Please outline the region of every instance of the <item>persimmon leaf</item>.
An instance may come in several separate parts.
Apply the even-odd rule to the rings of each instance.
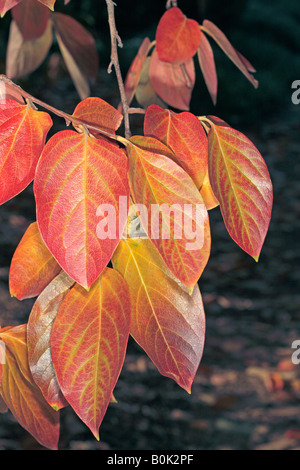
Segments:
[[[251,141],[241,133],[234,129],[227,127],[223,127],[212,124],[209,136],[209,176],[213,191],[220,203],[220,207],[227,230],[234,241],[245,251],[257,260],[259,256],[270,222],[273,198],[272,185],[267,167],[260,153]]]
[[[32,72],[38,68],[47,56],[52,43],[53,36],[51,23],[49,22],[44,32],[38,39],[26,40],[25,41],[14,20],[12,21],[10,27],[9,39],[7,49],[6,72],[7,76],[13,79],[22,77]]]
[[[59,385],[66,399],[84,423],[90,428],[94,435],[98,439],[98,430],[110,401],[112,393],[120,373],[123,363],[128,340],[130,324],[130,300],[127,286],[121,275],[113,269],[107,268],[91,288],[89,292],[77,285],[68,293],[60,307],[53,326],[51,337],[51,347],[53,362]]]
[[[47,134],[52,125],[52,121],[48,113],[34,110],[30,105],[16,105],[16,101],[6,99],[4,104],[5,108],[0,110],[0,134],[1,138],[0,155],[0,177],[1,181],[0,194],[0,205],[18,194],[25,189],[34,178],[36,166],[42,150],[44,146]]]
[[[50,14],[49,8],[45,7],[43,4],[36,0],[22,0],[22,2],[15,6],[12,10],[12,15],[15,22],[23,40],[27,41],[40,38],[44,33],[46,29],[49,22]],[[17,36],[16,32],[15,34],[16,38]],[[38,49],[36,51],[38,54]],[[52,41],[52,34],[51,39]]]
[[[195,82],[195,69],[193,59],[189,59],[182,63],[169,63],[161,61],[158,56],[156,49],[154,49],[151,58],[149,73],[151,83],[155,91],[161,99],[171,106],[181,110],[189,110],[190,102],[193,89]]]
[[[214,105],[216,105],[217,99],[218,80],[215,63],[213,50],[208,40],[205,35],[206,34],[201,33],[201,38],[200,45],[197,52],[200,67],[207,87]]]
[[[117,146],[102,139],[97,139],[90,137],[85,133],[79,134],[73,131],[63,131],[54,135],[48,142],[41,156],[37,169],[34,187],[37,209],[37,220],[41,234],[48,248],[66,273],[85,288],[89,288],[101,273],[109,261],[123,231],[126,221],[126,212],[129,196],[129,191],[127,175],[128,165],[125,152]],[[99,235],[98,224],[107,220],[102,209],[102,204],[109,205],[109,210],[114,211],[117,222],[115,226],[108,224],[108,233],[103,229],[105,233]],[[125,220],[119,220],[120,208],[119,202],[121,196],[125,196]]]
[[[51,330],[59,308],[64,298],[74,284],[74,281],[65,274],[67,273],[61,273],[45,288],[36,301],[33,307],[28,321],[27,330],[28,356],[29,365],[34,381],[40,389],[45,399],[53,408],[57,410],[67,405],[67,403],[60,390],[57,381],[52,362],[50,343]]]
[[[147,110],[144,122],[144,131],[145,135],[152,136],[160,140],[172,150],[175,155],[175,160],[191,177],[194,181],[197,187],[200,188],[207,172],[207,137],[198,118],[189,112],[185,112],[177,114],[171,111],[163,109],[156,105],[152,105]]]
[[[88,97],[79,103],[76,107],[73,114],[77,118],[82,120],[91,125],[99,127],[108,132],[113,133],[119,128],[123,119],[123,115],[115,108],[105,101],[97,97]],[[90,131],[96,136],[99,136],[100,134],[94,131]]]
[[[19,423],[23,427],[36,438],[35,439],[44,446],[50,449],[57,449],[57,445],[59,436],[59,413],[51,408],[46,401],[33,379],[28,365],[27,354],[26,325],[23,325],[15,327],[0,329],[0,339],[6,344],[6,362],[3,366],[3,372],[0,390],[1,395],[6,405]]]
[[[196,285],[191,296],[187,293],[172,279],[166,273],[166,268],[161,258],[152,244],[148,239],[135,238],[121,241],[112,259],[114,267],[124,276],[129,288],[131,303],[131,335],[144,350],[157,367],[162,375],[172,378],[183,388],[189,392],[201,359],[204,345],[205,333],[205,319],[203,305],[198,285]]]
[[[166,11],[159,22],[156,33],[156,45],[158,56],[161,61],[172,63],[182,63],[193,57],[196,53],[201,40],[201,33],[199,24],[195,20],[187,19],[180,9],[176,7],[173,7]]]
[[[36,222],[29,226],[25,233],[16,250],[12,259],[9,276],[9,284],[10,294],[20,300],[26,299],[38,296],[45,288],[60,272],[61,268],[49,251],[44,242],[41,236]]]
[[[157,94],[154,89],[151,82],[149,74],[150,65],[151,61],[151,57],[146,57],[146,58],[143,64],[140,76],[138,85],[135,92],[135,96],[139,104],[145,109],[152,104],[156,104],[163,108],[167,108],[168,106]]]
[[[174,275],[178,279],[191,290],[201,275],[207,263],[210,252],[210,230],[207,210],[200,194],[190,176],[178,165],[168,157],[154,152],[150,149],[143,148],[143,139],[139,136],[130,138],[130,143],[127,147],[129,158],[129,178],[132,197],[135,203],[144,205],[148,211],[141,211],[140,218],[143,226],[150,239],[159,251],[167,266]]]
[[[200,193],[206,206],[207,210],[211,210],[218,206],[219,206],[219,202],[213,192],[209,178],[209,172],[207,168],[207,172],[204,178],[204,180],[200,190]]]

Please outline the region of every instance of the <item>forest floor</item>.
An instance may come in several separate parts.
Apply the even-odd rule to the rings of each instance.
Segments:
[[[199,283],[205,306],[207,321],[206,343],[203,358],[190,395],[181,389],[171,380],[161,376],[141,349],[130,339],[125,364],[115,391],[117,404],[110,405],[100,430],[100,442],[96,441],[70,408],[62,409],[60,449],[138,450],[255,449],[300,449],[300,367],[292,364],[292,342],[300,338],[300,246],[299,242],[300,226],[300,132],[299,107],[291,106],[283,115],[275,116],[261,124],[242,130],[257,146],[267,162],[274,185],[274,208],[271,225],[259,263],[255,262],[237,247],[227,234],[218,209],[210,212],[213,242],[211,259]],[[33,302],[11,299],[8,290],[8,277],[10,261],[14,250],[23,233],[35,217],[32,190],[31,186],[22,194],[2,207],[0,213],[0,322],[2,326],[13,325],[26,322]],[[41,449],[35,440],[18,425],[10,413],[0,415],[0,450]]]

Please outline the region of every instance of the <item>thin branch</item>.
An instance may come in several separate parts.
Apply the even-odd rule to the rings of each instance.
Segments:
[[[119,36],[116,28],[114,11],[115,3],[111,0],[106,0],[108,15],[108,19],[110,31],[111,41],[111,60],[108,69],[108,73],[111,73],[113,66],[115,70],[119,88],[121,99],[124,117],[125,133],[125,137],[128,139],[131,135],[130,129],[129,114],[129,107],[126,96],[124,84],[121,73],[118,56],[118,47],[123,47],[123,45],[120,36]]]

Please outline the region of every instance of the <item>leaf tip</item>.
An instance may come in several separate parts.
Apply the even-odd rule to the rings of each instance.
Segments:
[[[257,256],[253,256],[253,259],[257,262],[259,262],[259,259],[260,255],[255,255]]]

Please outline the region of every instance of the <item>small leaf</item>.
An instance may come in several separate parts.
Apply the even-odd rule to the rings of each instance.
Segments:
[[[129,288],[131,303],[131,334],[137,342],[145,351],[157,367],[161,374],[175,380],[181,387],[190,392],[191,386],[202,356],[205,336],[205,319],[203,305],[198,285],[196,284],[192,296],[183,291],[179,285],[166,274],[166,268],[161,258],[149,240],[145,239],[129,239],[125,241],[122,240],[113,256],[113,266],[124,276]]]
[[[116,130],[120,127],[123,117],[121,113],[116,109],[105,101],[97,97],[89,97],[79,103],[75,109],[73,115],[74,116],[82,120],[91,125],[102,128],[106,131],[114,134]],[[96,137],[101,135],[95,131],[91,131],[92,134],[96,136]]]
[[[151,61],[151,57],[147,57],[144,62],[140,76],[139,82],[135,92],[135,96],[139,104],[146,110],[151,104],[156,104],[163,108],[167,108],[168,106],[157,94],[154,89],[151,82],[149,74],[150,65]]]
[[[9,286],[11,295],[21,300],[38,296],[46,287],[58,274],[62,269],[51,254],[43,241],[36,222],[29,226],[17,248],[12,259],[9,276]]]
[[[142,137],[132,137],[127,148],[129,159],[129,178],[132,198],[136,204],[142,204],[147,209],[141,211],[140,217],[143,227],[151,240],[158,250],[170,271],[186,286],[190,289],[194,287],[206,266],[210,252],[210,230],[208,216],[203,199],[189,175],[178,165],[168,157],[154,152],[150,149],[140,147]]]
[[[22,77],[34,71],[39,67],[46,57],[52,44],[52,39],[53,39],[51,22],[49,22],[43,34],[38,39],[28,40],[25,41],[16,24],[15,21],[11,21],[9,39],[7,48],[6,71],[7,77],[14,79]]]
[[[49,22],[50,13],[49,9],[36,0],[22,0],[22,2],[13,8],[12,13],[13,18],[24,41],[32,40],[40,38],[44,33],[46,29]]]
[[[190,102],[193,89],[195,82],[195,71],[193,59],[190,59],[180,64],[167,63],[160,60],[155,48],[152,54],[151,59],[149,73],[152,86],[159,97],[169,105],[182,110],[189,110]]]
[[[37,169],[34,187],[37,209],[37,220],[41,234],[49,250],[67,274],[77,282],[86,288],[90,287],[99,276],[109,261],[123,231],[125,225],[129,200],[129,191],[127,175],[128,165],[125,152],[117,146],[102,139],[97,139],[90,137],[85,133],[79,134],[73,131],[63,131],[54,135],[48,142],[41,156]],[[121,208],[120,199],[123,195],[125,199],[124,216],[119,219]],[[99,236],[98,223],[104,229]],[[114,218],[110,225],[110,216]],[[103,213],[109,211],[108,217]]]
[[[172,63],[182,63],[193,57],[196,53],[201,40],[201,33],[199,24],[195,21],[187,18],[177,6],[166,11],[162,17],[158,25],[156,35],[156,45],[158,56],[161,61]]]
[[[252,72],[256,69],[243,57],[241,53],[237,52],[223,32],[213,23],[206,19],[203,23],[202,30],[211,36],[216,42],[219,46],[230,59],[236,66],[246,77],[252,84],[256,89],[258,86],[258,81],[248,72]]]
[[[161,141],[171,149],[175,155],[175,160],[191,177],[194,181],[197,187],[200,188],[207,172],[207,137],[198,118],[189,112],[185,112],[177,114],[168,110],[164,110],[158,106],[154,105],[148,108],[145,116],[144,125],[144,131],[145,135],[153,136]]]
[[[50,283],[40,295],[36,301],[30,314],[27,329],[28,357],[29,365],[34,381],[40,389],[47,402],[56,410],[60,409],[67,404],[59,388],[53,366],[50,347],[50,342],[51,330],[59,308],[64,298],[74,284],[74,281],[68,277],[65,273],[61,273]]]
[[[51,346],[53,362],[59,385],[66,399],[84,423],[90,428],[94,435],[98,439],[98,430],[110,402],[111,396],[123,365],[129,335],[130,319],[130,300],[127,286],[121,275],[114,270],[107,268],[88,292],[81,287],[77,285],[67,294],[59,310],[54,323],[51,336]]]
[[[59,414],[50,407],[43,397],[39,389],[34,382],[28,366],[27,354],[26,331],[26,325],[20,325],[22,326],[6,328],[0,330],[0,338],[6,345],[6,362],[3,366],[3,376],[0,391],[1,395],[7,406],[21,426],[34,436],[34,438],[44,446],[50,449],[57,449],[57,445],[59,436]]]
[[[34,178],[36,166],[42,150],[44,146],[47,134],[52,125],[52,121],[49,114],[32,109],[30,105],[15,105],[16,102],[12,100],[6,100],[7,109],[0,110],[0,133],[1,137],[0,156],[0,178],[2,183],[0,189],[0,205],[18,194],[26,188]],[[10,101],[13,101],[13,106],[10,106]]]
[[[229,127],[220,127],[213,124],[209,134],[209,176],[213,191],[220,203],[220,207],[227,230],[234,241],[245,251],[254,258],[258,259],[270,222],[273,198],[272,185],[267,167],[260,153],[251,141],[241,133]]]
[[[205,35],[202,33],[200,45],[197,52],[198,56],[199,64],[202,71],[205,82],[211,97],[214,105],[216,105],[217,99],[217,95],[218,81],[215,63],[213,51],[210,44]]]
[[[0,0],[0,14],[1,18],[4,16],[7,11],[19,4],[19,3],[24,0]]]

